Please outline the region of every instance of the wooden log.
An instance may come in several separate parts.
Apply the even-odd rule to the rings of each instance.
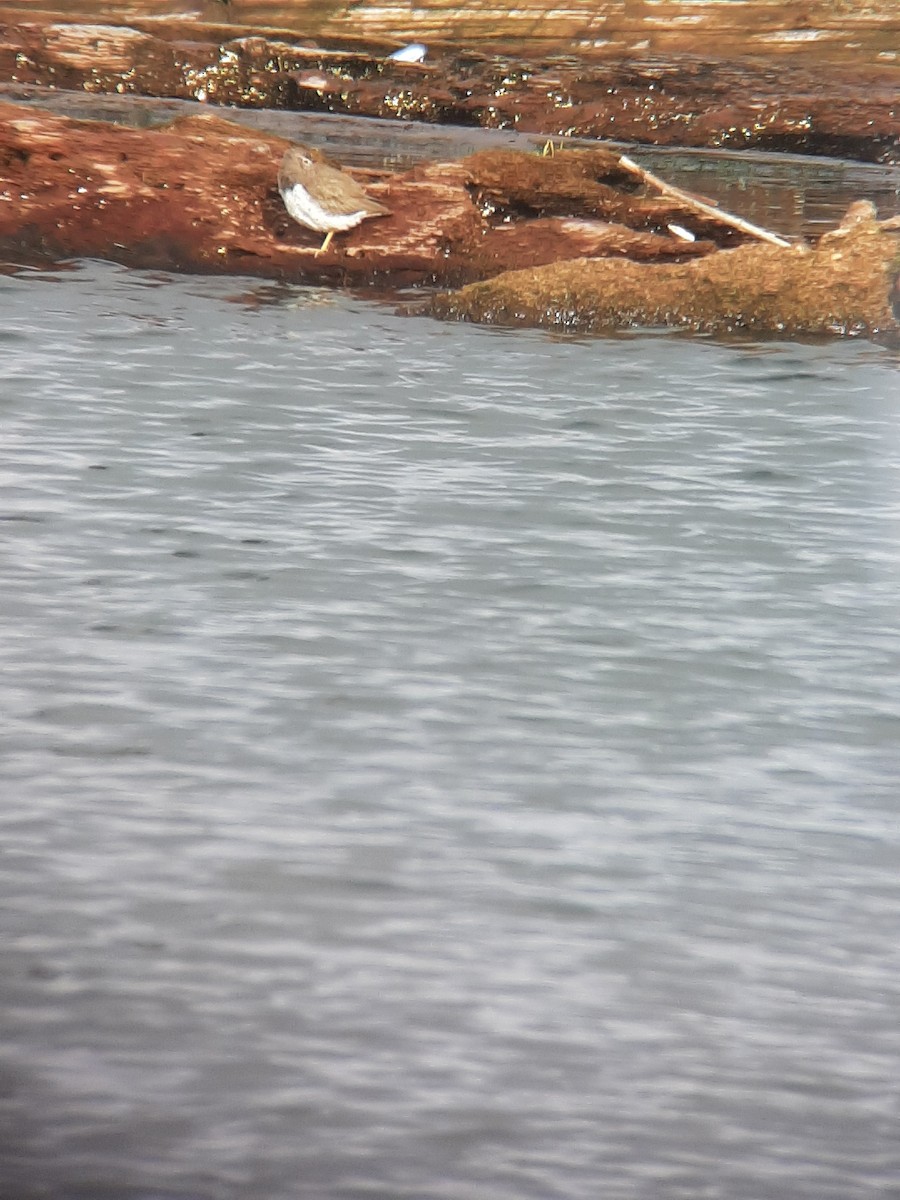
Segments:
[[[663,200],[653,229],[642,197],[623,198],[613,222],[596,203],[596,174],[617,175],[616,156],[602,150],[551,158],[501,151],[477,154],[460,162],[424,164],[402,174],[375,179],[361,173],[372,196],[390,209],[390,215],[335,237],[327,254],[317,254],[322,237],[295,223],[286,213],[276,188],[276,175],[287,141],[202,113],[149,131],[67,118],[21,106],[0,103],[0,252],[11,258],[96,256],[140,267],[240,273],[319,282],[373,284],[456,283],[497,273],[524,262],[543,263],[585,254],[631,254],[640,259],[681,259],[714,251],[714,226],[707,221],[701,238],[688,245],[665,232],[665,221],[673,215],[684,223],[693,220],[690,211]],[[527,205],[520,175],[535,168],[534,187],[545,190],[548,216],[538,195],[530,196],[532,220],[518,220],[513,228],[495,203],[489,218],[482,198],[492,189],[514,193]],[[724,245],[734,234],[724,223],[718,231]]]
[[[278,166],[287,144],[283,139],[249,131],[209,114],[179,120],[158,130],[145,131],[67,119],[11,105],[0,105],[0,251],[8,258],[95,256],[140,267],[223,273],[242,273],[275,278],[348,283],[416,283],[432,277],[444,247],[475,235],[482,223],[467,194],[463,177],[434,179],[422,173],[406,180],[401,196],[390,182],[370,184],[369,191],[393,210],[390,218],[366,223],[336,241],[329,255],[316,256],[322,237],[296,224],[285,211],[275,185]]]
[[[778,0],[609,0],[572,0],[564,5],[545,0],[514,5],[495,3],[460,4],[455,0],[219,0],[105,0],[68,0],[58,6],[69,20],[180,27],[197,23],[197,10],[225,31],[234,25],[279,28],[337,46],[341,42],[381,41],[395,45],[413,41],[521,51],[574,54],[581,58],[633,59],[635,55],[708,55],[735,60],[750,56],[876,66],[900,52],[900,0],[806,0],[801,6]],[[22,11],[38,7],[12,3],[2,7]],[[53,10],[52,0],[40,7]]]
[[[438,315],[497,323],[593,330],[630,323],[775,332],[868,332],[896,328],[889,298],[900,267],[897,221],[877,223],[867,203],[848,226],[821,240],[815,249],[746,243],[747,234],[674,196],[647,196],[617,155],[604,148],[545,157],[504,151],[483,152],[457,162],[424,164],[404,173],[358,172],[365,187],[390,213],[336,236],[326,254],[318,254],[322,237],[288,218],[274,182],[287,141],[206,114],[178,119],[166,127],[144,130],[79,121],[14,105],[0,105],[0,252],[7,261],[95,256],[141,267],[253,275],[286,280],[363,286],[479,282],[433,299],[429,310]],[[696,232],[692,243],[667,231],[671,223]]]
[[[136,22],[130,27],[56,20],[19,9],[0,9],[0,81],[106,93],[196,99],[208,103],[420,120],[671,145],[748,148],[822,154],[886,162],[900,162],[900,139],[896,111],[900,63],[886,59],[864,70],[832,64],[826,72],[794,61],[778,65],[692,57],[666,61],[632,54],[625,60],[590,62],[571,56],[548,60],[491,56],[443,46],[423,65],[397,63],[385,58],[385,45],[327,50],[294,35],[185,22]]]
[[[789,248],[753,243],[680,264],[639,265],[628,261],[583,259],[509,273],[435,297],[428,306],[433,315],[507,327],[538,327],[583,333],[627,326],[663,326],[718,333],[741,331],[771,335],[876,334],[900,332],[900,235],[892,222],[879,223],[869,202],[857,202],[838,229],[823,236],[814,248],[801,245]]]

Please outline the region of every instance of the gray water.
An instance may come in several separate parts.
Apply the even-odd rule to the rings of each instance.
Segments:
[[[0,277],[3,796],[1,1194],[5,1200],[841,1200],[900,1196],[900,374],[896,352],[868,343],[726,343],[659,333],[583,342],[436,324],[341,295],[234,280],[184,279],[88,264]]]

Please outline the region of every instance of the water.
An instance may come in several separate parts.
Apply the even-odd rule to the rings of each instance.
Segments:
[[[92,264],[0,277],[3,790],[2,1185],[4,1200],[769,1200],[853,1200],[900,1195],[900,822],[900,421],[897,353],[869,343],[726,343],[659,333],[586,342],[442,325],[340,295],[233,280],[183,279]]]

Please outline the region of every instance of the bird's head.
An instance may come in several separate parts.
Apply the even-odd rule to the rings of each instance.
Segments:
[[[312,169],[318,164],[324,161],[324,156],[317,150],[299,144],[291,147],[286,151],[282,163],[282,169],[293,174],[302,175]]]

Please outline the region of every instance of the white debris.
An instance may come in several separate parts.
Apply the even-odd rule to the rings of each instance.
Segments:
[[[424,44],[418,43],[411,43],[386,56],[391,60],[406,63],[420,63],[424,61],[427,55],[427,48]]]

